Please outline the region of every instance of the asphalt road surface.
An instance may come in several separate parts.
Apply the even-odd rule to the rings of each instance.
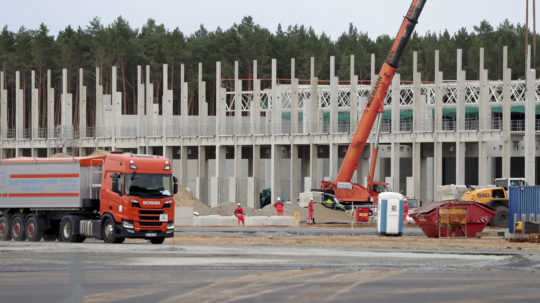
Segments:
[[[540,302],[540,254],[533,252],[511,251],[421,250],[329,248],[269,246],[215,246],[151,245],[145,242],[111,245],[94,242],[80,244],[33,242],[0,242],[0,302],[12,303],[33,302],[213,302],[448,302]]]

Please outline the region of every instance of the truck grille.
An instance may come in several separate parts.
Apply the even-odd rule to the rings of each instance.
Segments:
[[[139,214],[144,215],[159,215],[163,213],[161,210],[144,210],[140,209],[139,212]]]
[[[148,222],[142,221],[138,223],[141,225],[139,226],[160,226],[164,223],[162,222]]]

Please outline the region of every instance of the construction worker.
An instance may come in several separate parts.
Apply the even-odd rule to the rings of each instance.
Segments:
[[[280,200],[282,199],[279,196],[277,200],[274,204],[275,209],[276,208],[277,215],[280,216],[284,215],[284,202]]]
[[[309,203],[308,204],[308,218],[307,223],[310,224],[314,224],[314,210],[313,199],[310,199]]]
[[[238,224],[241,225],[239,224],[245,225],[244,216],[244,210],[239,202],[238,204],[237,202],[237,206],[235,210],[234,209],[234,214],[237,218]]]

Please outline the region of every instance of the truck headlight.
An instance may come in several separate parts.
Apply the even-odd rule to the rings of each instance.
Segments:
[[[174,222],[169,222],[167,226],[167,229],[175,229],[175,227]]]
[[[129,229],[133,229],[134,227],[133,223],[130,221],[123,220],[122,223],[123,228]]]

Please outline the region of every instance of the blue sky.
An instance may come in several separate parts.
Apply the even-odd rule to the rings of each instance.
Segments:
[[[251,15],[255,22],[274,31],[279,23],[285,26],[297,24],[312,26],[318,33],[325,32],[334,39],[341,33],[346,30],[351,22],[372,38],[382,34],[394,35],[411,1],[407,0],[276,0],[269,1],[223,0],[201,0],[197,1],[171,0],[92,0],[88,1],[74,0],[36,0],[16,1],[10,0],[4,2],[0,11],[0,25],[7,25],[10,30],[17,31],[21,25],[30,28],[37,28],[41,22],[45,23],[54,35],[68,25],[85,27],[93,17],[98,16],[104,24],[108,24],[120,15],[126,18],[132,27],[140,28],[148,18],[153,18],[159,23],[163,23],[170,29],[178,27],[186,34],[192,34],[203,23],[207,29],[214,30],[217,26],[227,28],[240,21],[243,16]],[[460,27],[466,27],[470,30],[484,18],[496,26],[506,18],[515,23],[524,23],[525,0],[428,0],[417,30],[422,34],[428,31],[439,32],[446,28],[455,33]]]

